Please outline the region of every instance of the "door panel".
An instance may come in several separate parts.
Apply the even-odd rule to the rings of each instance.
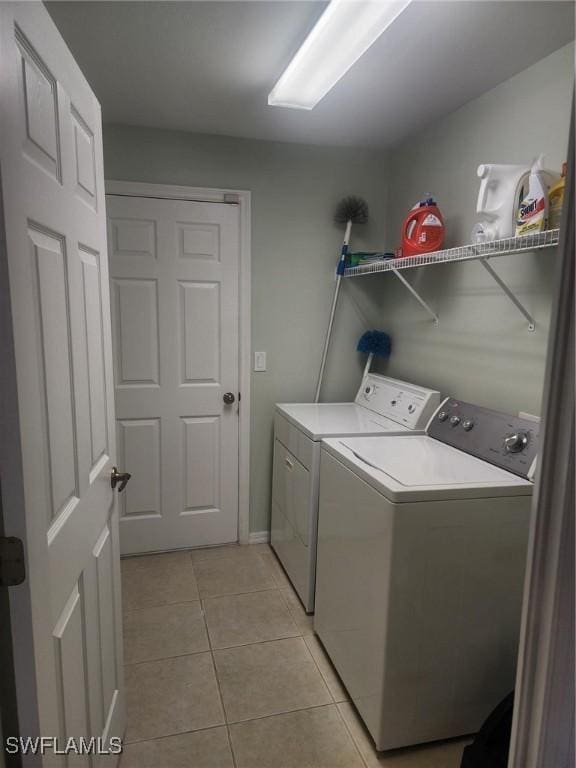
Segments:
[[[113,406],[111,332],[105,220],[100,107],[43,6],[38,3],[0,3],[0,162],[2,186],[2,221],[6,249],[0,247],[6,281],[1,320],[8,331],[2,346],[2,421],[10,426],[9,439],[1,441],[2,495],[6,534],[21,537],[26,547],[27,581],[9,593],[16,649],[14,655],[20,726],[22,736],[94,737],[122,736],[124,725],[119,583],[118,516],[109,474],[115,459],[115,424]],[[79,756],[74,765],[98,765],[99,760]],[[45,758],[45,765],[63,766],[62,758],[53,756]]]
[[[134,483],[130,482],[120,500],[122,517],[132,515],[161,515],[160,464],[161,460],[160,451],[161,436],[160,431],[160,419],[155,419],[120,419],[117,423],[119,460],[122,465],[132,468],[138,468]]]
[[[75,445],[75,431],[72,384],[73,379],[71,345],[71,331],[67,299],[68,269],[65,252],[65,240],[62,235],[48,234],[30,226],[28,231],[34,280],[32,304],[36,314],[35,344],[39,354],[38,372],[41,377],[42,407],[46,441],[44,453],[47,464],[46,472],[51,500],[49,515],[50,521],[58,517],[68,505],[78,500],[78,478]],[[49,354],[43,355],[41,350],[49,350]]]
[[[182,363],[181,385],[192,385],[202,383],[218,384],[220,377],[220,338],[221,334],[220,317],[220,285],[215,282],[189,282],[179,281],[180,321],[179,336],[182,341],[181,359]]]
[[[185,512],[191,512],[214,509],[220,507],[220,493],[219,470],[221,465],[220,458],[220,418],[214,417],[195,417],[182,419],[182,425],[184,433],[183,475],[185,482],[185,497],[183,507]]]
[[[156,280],[139,280],[113,279],[115,345],[115,382],[117,387],[133,387],[140,388],[144,386],[158,387],[160,383],[159,378],[158,309],[158,293]]]
[[[104,310],[101,287],[102,279],[99,254],[80,247],[79,253],[82,264],[82,283],[85,320],[88,375],[88,384],[90,427],[91,459],[90,480],[93,473],[98,471],[98,466],[109,450],[107,423],[106,385],[104,375],[105,367],[104,346],[104,325],[103,320]]]
[[[224,405],[222,397],[228,390],[238,396],[238,287],[239,219],[236,205],[114,195],[107,195],[117,408],[119,461],[130,468],[133,477],[122,502],[120,527],[123,553],[176,549],[238,540],[238,400],[232,405]]]
[[[69,733],[85,737],[89,735],[89,730],[86,692],[88,683],[85,672],[86,668],[84,652],[85,642],[85,625],[83,619],[84,606],[81,585],[76,584],[54,629],[55,649],[57,660],[57,684],[61,694],[59,718],[61,723],[65,723]],[[81,764],[89,764],[86,756]]]

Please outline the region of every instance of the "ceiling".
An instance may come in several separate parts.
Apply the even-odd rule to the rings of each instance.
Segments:
[[[569,42],[574,36],[574,7],[572,2],[472,1],[414,2],[311,112],[267,106],[267,95],[324,8],[326,3],[300,1],[213,2],[48,2],[48,9],[101,102],[104,122],[313,144],[387,147],[418,131],[437,118],[452,111]]]

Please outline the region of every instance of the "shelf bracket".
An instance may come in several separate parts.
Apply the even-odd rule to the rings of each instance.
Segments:
[[[488,258],[481,258],[480,262],[495,281],[528,322],[528,331],[533,332],[535,329],[535,321],[534,319],[503,280],[499,276],[488,262]]]
[[[391,272],[392,271],[395,275],[403,284],[429,315],[437,326],[439,320],[438,316],[431,308],[421,297],[408,281],[401,274],[398,270],[392,268]]]

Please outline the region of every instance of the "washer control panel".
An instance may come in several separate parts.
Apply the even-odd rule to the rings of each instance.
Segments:
[[[377,374],[369,373],[364,378],[356,396],[355,402],[376,413],[413,429],[424,429],[429,419],[440,403],[440,393]]]
[[[539,439],[539,423],[522,417],[511,416],[479,406],[448,398],[442,404],[428,425],[427,433],[431,437],[524,478],[529,478],[531,469],[537,454]]]

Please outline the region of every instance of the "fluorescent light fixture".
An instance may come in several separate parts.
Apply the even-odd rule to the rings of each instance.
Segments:
[[[268,105],[310,110],[323,98],[409,4],[412,0],[332,0],[268,96]]]

